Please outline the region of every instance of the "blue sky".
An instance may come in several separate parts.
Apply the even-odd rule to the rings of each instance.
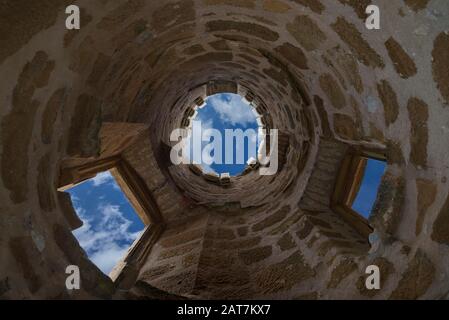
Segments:
[[[386,167],[386,162],[372,159],[368,159],[363,179],[358,193],[353,203],[352,208],[363,216],[363,217],[368,218],[370,214],[375,201],[377,196],[377,192],[383,175]]]
[[[249,105],[243,101],[241,95],[225,93],[213,95],[206,99],[206,105],[202,108],[198,110],[198,115],[192,120],[201,121],[202,126],[202,130],[213,128],[219,130],[223,138],[223,146],[222,150],[223,160],[223,164],[214,163],[210,165],[204,163],[201,165],[206,173],[212,171],[219,173],[229,172],[232,177],[242,172],[246,165],[246,161],[251,157],[256,158],[256,150],[247,150],[248,143],[245,138],[245,145],[237,145],[234,140],[233,148],[234,158],[234,164],[224,164],[225,148],[226,146],[224,142],[225,134],[225,129],[240,129],[244,131],[247,129],[253,129],[255,134],[251,136],[254,141],[257,141],[258,126],[255,115]],[[237,150],[244,152],[244,164],[236,164],[236,156]],[[203,142],[203,147],[208,144],[208,142]]]
[[[73,233],[92,261],[107,275],[116,264],[125,254],[127,250],[133,242],[141,233],[144,228],[144,225],[122,192],[112,176],[109,172],[99,173],[95,178],[85,181],[69,190],[75,210],[84,223],[82,227],[73,231]]]

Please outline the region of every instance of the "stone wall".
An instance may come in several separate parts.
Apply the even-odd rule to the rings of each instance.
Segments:
[[[141,177],[156,200],[167,228],[148,256],[133,292],[153,292],[143,284],[147,282],[168,292],[208,298],[331,298],[418,299],[447,298],[449,283],[449,199],[448,195],[449,87],[449,3],[443,0],[399,1],[250,0],[78,1],[49,0],[41,1],[3,1],[0,6],[3,17],[0,22],[0,132],[0,298],[125,298],[117,293],[112,282],[89,261],[70,231],[79,225],[67,196],[57,191],[61,168],[72,159],[97,160],[102,151],[101,132],[102,123],[132,123],[150,127],[148,132],[125,150],[113,144]],[[255,171],[232,180],[228,188],[211,184],[184,167],[173,167],[169,161],[169,132],[180,126],[183,115],[199,96],[204,98],[214,90],[230,90],[250,94],[264,105],[272,126],[287,134],[289,146],[282,171],[273,176],[259,176]],[[370,223],[374,230],[370,248],[366,247],[327,206],[324,197],[331,188],[315,183],[321,169],[323,141],[333,141],[336,150],[341,143],[352,147],[385,150],[388,165]],[[362,285],[366,265],[374,263],[382,268],[382,290],[368,292]],[[81,266],[82,290],[69,293],[65,288],[65,267],[71,263]],[[375,2],[381,10],[381,30],[366,30],[364,20],[364,7]],[[65,30],[65,5],[78,4],[82,11],[81,30]],[[308,207],[317,196],[321,212]],[[214,85],[236,83],[231,89]],[[337,173],[328,171],[330,180]],[[165,261],[163,254],[174,255]]]

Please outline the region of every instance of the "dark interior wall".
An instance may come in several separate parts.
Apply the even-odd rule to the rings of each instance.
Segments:
[[[373,298],[441,298],[446,294],[449,274],[447,263],[448,227],[447,211],[448,108],[448,4],[443,1],[379,1],[382,17],[382,33],[365,29],[362,6],[347,1],[219,0],[155,1],[75,1],[82,9],[82,28],[78,31],[65,30],[64,2],[48,0],[36,2],[5,1],[0,9],[8,18],[1,22],[0,43],[0,72],[5,80],[0,86],[1,156],[0,209],[0,294],[2,298],[111,297],[114,292],[112,282],[90,263],[71,234],[71,204],[56,192],[61,162],[74,158],[95,159],[102,150],[99,135],[103,122],[129,122],[147,124],[151,130],[147,148],[136,147],[126,155],[155,195],[169,226],[184,217],[199,216],[201,240],[191,260],[192,280],[186,290],[209,297],[231,295],[300,298],[348,298],[371,297],[358,282],[366,265],[374,262],[384,267],[385,283]],[[265,103],[275,126],[285,130],[291,137],[285,167],[274,179],[251,175],[233,185],[253,192],[237,196],[232,186],[227,193],[206,185],[182,168],[170,169],[160,158],[160,146],[180,118],[180,110],[189,107],[189,91],[211,80],[235,81],[252,91]],[[352,146],[385,148],[388,165],[372,223],[376,233],[370,251],[359,256],[327,254],[323,257],[311,238],[303,239],[297,235],[314,218],[298,206],[313,172],[322,137],[338,140]],[[219,277],[199,278],[199,270],[212,275],[217,269],[209,263],[212,252],[224,244],[246,240],[261,236],[260,243],[239,250],[225,249],[235,271],[242,270],[242,277],[221,273],[226,284],[221,287]],[[65,288],[65,266],[76,263],[82,270],[83,290],[69,294]],[[285,208],[289,208],[282,220],[256,231],[254,226]],[[220,239],[220,225],[230,229],[235,239]],[[271,231],[291,217],[289,228],[275,235]],[[289,234],[297,246],[284,250],[277,243],[289,243]],[[232,216],[243,216],[242,225],[231,226]],[[293,278],[283,279],[293,267],[299,270]],[[248,235],[239,236],[238,227],[248,226]],[[146,157],[151,159],[151,168],[138,162]],[[202,196],[213,210],[198,204]],[[158,254],[157,250],[149,254],[149,264]],[[262,259],[253,263],[245,263],[246,259]],[[229,205],[230,215],[221,211]],[[185,268],[176,263],[174,271]],[[231,207],[240,200],[241,207]],[[334,247],[335,239],[327,246]]]

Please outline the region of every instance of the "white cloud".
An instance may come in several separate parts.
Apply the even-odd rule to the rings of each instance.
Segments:
[[[190,131],[186,140],[185,150],[189,155],[184,155],[187,161],[191,161],[195,158],[202,159],[201,166],[204,172],[216,172],[206,163],[211,163],[213,159],[215,163],[221,163],[224,159],[222,152],[212,156],[207,152],[203,153],[205,146],[210,143],[211,136],[207,134],[207,129],[214,129],[221,128],[222,125],[214,128],[214,120],[216,120],[233,125],[241,125],[252,124],[256,122],[256,118],[252,111],[252,109],[248,104],[244,102],[241,96],[234,94],[217,94],[207,98],[208,108],[212,108],[217,116],[210,117],[203,113],[199,112],[193,121],[201,121],[201,130]],[[193,156],[195,151],[192,144],[193,138],[201,142],[201,149],[197,151],[196,157]],[[238,145],[233,149],[243,154],[244,149],[244,145]],[[257,134],[252,134],[250,138],[251,143],[257,143]],[[250,156],[256,156],[256,150],[250,150]],[[222,143],[226,143],[224,134],[222,137]],[[201,141],[204,137],[207,141]],[[229,147],[232,147],[233,143],[230,143]]]
[[[106,274],[110,273],[110,272],[118,262],[120,260],[123,258],[128,248],[119,246],[115,243],[109,243],[103,247],[102,250],[96,251],[90,258],[95,265]]]
[[[115,182],[113,176],[108,172],[110,171],[106,171],[98,174],[93,178],[88,181],[91,181],[93,185],[94,186],[96,187],[107,183]]]
[[[85,210],[79,206],[75,208],[78,214],[83,221],[83,226],[73,232],[75,236],[92,261],[107,275],[119,260],[123,257],[129,247],[129,244],[139,237],[142,231],[132,232],[129,229],[132,222],[126,218],[118,205],[106,204],[100,204],[97,209],[100,216],[98,220],[92,217],[88,217]]]
[[[251,110],[249,106],[243,102],[241,96],[237,95],[225,94],[227,95],[216,95],[212,96],[207,99],[207,103],[219,114],[222,121],[234,125],[239,124],[243,125],[247,123],[255,122],[255,117]]]
[[[203,163],[201,166],[202,169],[204,173],[216,173],[214,169],[212,168],[210,167],[212,166]]]

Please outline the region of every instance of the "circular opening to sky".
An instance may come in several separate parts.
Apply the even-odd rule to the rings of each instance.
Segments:
[[[258,137],[258,132],[259,126],[257,118],[260,117],[253,107],[245,100],[240,95],[227,93],[210,95],[206,100],[204,105],[196,110],[196,114],[191,118],[192,134],[193,141],[198,137],[198,126],[201,125],[201,144],[197,143],[196,148],[193,142],[191,147],[193,157],[199,159],[199,154],[201,151],[201,161],[193,162],[200,165],[205,173],[214,172],[218,174],[227,173],[231,176],[235,176],[241,173],[245,168],[249,158],[257,159]]]

